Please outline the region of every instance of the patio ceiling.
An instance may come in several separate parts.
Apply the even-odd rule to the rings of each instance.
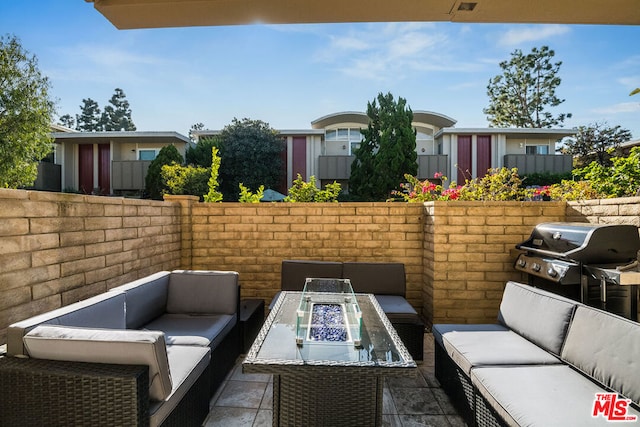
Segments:
[[[321,1],[299,0],[84,0],[93,3],[94,7],[119,29],[228,25],[263,23],[279,24],[288,23],[388,22],[417,21],[475,23],[555,23],[640,25],[640,8],[637,0],[587,0],[577,1],[555,0],[472,0],[468,1],[454,0],[325,0]]]

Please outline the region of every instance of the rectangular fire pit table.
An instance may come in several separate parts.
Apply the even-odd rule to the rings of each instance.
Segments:
[[[369,294],[354,294],[362,314],[360,340],[328,340],[296,342],[298,313],[303,292],[283,292],[264,324],[243,363],[243,372],[273,374],[273,426],[323,425],[344,426],[381,426],[382,421],[383,376],[411,376],[417,367],[373,295]]]

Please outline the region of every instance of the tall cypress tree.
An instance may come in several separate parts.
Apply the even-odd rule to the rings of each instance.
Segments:
[[[384,95],[380,93],[367,107],[367,114],[369,118],[368,128],[362,131],[363,137],[360,147],[355,153],[355,159],[352,165],[349,187],[349,192],[361,200],[372,201],[378,201],[387,199],[393,190],[397,190],[404,179],[405,174],[416,175],[418,170],[416,147],[416,131],[412,128],[413,114],[411,108],[406,105],[406,100],[400,97],[395,101],[391,92]]]

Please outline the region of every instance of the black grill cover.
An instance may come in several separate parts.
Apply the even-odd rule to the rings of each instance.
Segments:
[[[535,227],[529,239],[517,245],[516,248],[540,255],[580,262],[584,264],[596,263],[600,264],[615,263],[625,263],[637,259],[640,248],[640,238],[637,227],[633,225],[603,224],[573,223],[559,223],[541,223]]]

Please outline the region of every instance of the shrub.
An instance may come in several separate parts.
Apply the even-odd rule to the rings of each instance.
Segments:
[[[209,169],[202,167],[186,166],[182,166],[175,164],[170,165],[162,165],[161,174],[163,185],[167,188],[168,194],[179,195],[193,195],[201,197],[208,191],[208,183]]]
[[[640,189],[640,147],[633,147],[628,157],[617,157],[611,159],[612,166],[607,167],[594,162],[581,169],[573,170],[576,175],[590,182],[595,191],[603,197],[614,197],[637,196]]]
[[[316,180],[315,176],[311,176],[309,182],[305,182],[302,178],[299,173],[293,183],[293,186],[289,189],[287,197],[283,200],[286,202],[337,202],[337,200],[341,190],[341,185],[335,181],[331,184],[327,184],[324,190],[318,189],[316,186]]]
[[[239,183],[240,192],[239,201],[241,203],[260,203],[260,202],[264,195],[264,185],[260,186],[255,194],[253,193],[246,187],[241,183]]]
[[[208,183],[208,193],[204,197],[204,201],[208,203],[222,202],[223,197],[222,193],[218,189],[219,185],[218,181],[219,171],[221,160],[216,147],[212,147],[212,155],[211,174]]]

